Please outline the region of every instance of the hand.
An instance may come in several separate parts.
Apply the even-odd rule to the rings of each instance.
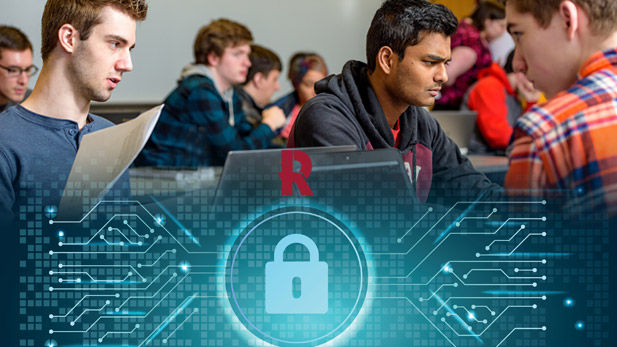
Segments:
[[[272,131],[275,131],[283,126],[286,120],[286,116],[281,108],[277,106],[273,106],[263,111],[262,112],[262,123],[268,125]]]
[[[533,83],[528,80],[525,75],[519,72],[517,75],[518,83],[517,87],[518,91],[523,98],[528,102],[532,102],[533,103],[537,102],[540,98],[542,93],[534,87]]]

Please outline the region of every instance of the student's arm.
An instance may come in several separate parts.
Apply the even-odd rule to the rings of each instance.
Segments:
[[[346,108],[337,101],[329,99],[335,97],[325,94],[321,94],[308,101],[301,110],[295,122],[293,132],[293,141],[295,148],[304,147],[335,146],[346,145],[355,145],[358,149],[365,149],[365,144],[360,130],[355,123],[349,120],[353,117]]]
[[[518,190],[522,189],[529,190],[538,190],[547,187],[547,181],[544,167],[535,142],[532,137],[528,135],[521,130],[515,128],[514,139],[509,148],[510,165],[505,180],[505,188],[509,189]]]
[[[508,122],[507,94],[505,88],[493,78],[486,78],[479,81],[473,88],[470,93],[468,101],[468,108],[477,112],[476,124],[481,134],[491,149],[504,149],[508,146],[513,130],[512,126]]]
[[[221,159],[226,158],[228,151],[237,150],[262,149],[268,147],[274,137],[274,133],[269,126],[263,123],[244,136],[239,133],[238,129],[229,124],[229,114],[224,103],[214,88],[210,89],[201,87],[193,90],[189,96],[188,101],[188,111],[195,124],[201,124],[200,131],[201,142],[207,143],[208,146],[215,149],[216,155]],[[234,112],[241,112],[241,102],[234,102]]]
[[[448,80],[445,86],[449,86],[453,85],[457,78],[469,70],[475,65],[477,61],[478,55],[472,48],[465,46],[457,46],[452,51],[452,59],[446,67],[448,78]]]
[[[459,147],[449,138],[441,128],[435,119],[425,114],[427,127],[423,127],[420,131],[431,131],[431,143],[433,166],[433,177],[431,190],[428,201],[443,203],[440,199],[444,199],[450,203],[458,201],[468,201],[482,196],[486,198],[500,198],[502,195],[502,190],[500,186],[491,182],[484,174],[475,169],[469,159],[461,154]]]
[[[11,166],[11,162],[5,152],[5,151],[0,148],[0,225],[3,225],[13,218],[13,206],[15,202],[15,193],[13,185],[13,177],[15,177],[15,168]]]

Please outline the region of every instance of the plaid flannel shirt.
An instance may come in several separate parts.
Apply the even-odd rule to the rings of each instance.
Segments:
[[[136,161],[136,165],[141,166],[174,167],[222,166],[229,151],[267,148],[275,135],[268,125],[262,124],[255,128],[247,121],[243,112],[241,102],[234,91],[231,105],[234,119],[233,127],[230,123],[230,106],[220,95],[211,79],[205,76],[196,74],[184,78],[179,85],[167,98],[159,120],[146,146]]]
[[[555,193],[566,192],[571,195],[567,207],[578,211],[607,210],[610,215],[617,215],[617,49],[610,49],[594,54],[584,63],[579,72],[579,79],[573,86],[542,105],[537,106],[518,120],[514,130],[513,141],[509,148],[510,167],[506,176],[505,185],[507,189],[529,189]]]

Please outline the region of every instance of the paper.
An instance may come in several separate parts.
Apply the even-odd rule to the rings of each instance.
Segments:
[[[138,155],[145,145],[151,134],[157,122],[164,105],[160,105],[127,122],[107,128],[88,134],[83,137],[70,173],[60,202],[59,217],[63,219],[84,213],[84,207],[89,208],[103,198]]]

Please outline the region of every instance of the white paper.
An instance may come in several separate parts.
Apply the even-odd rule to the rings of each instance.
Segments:
[[[129,121],[85,135],[82,139],[62,196],[59,209],[60,217],[64,219],[69,216],[74,217],[74,213],[82,214],[84,205],[92,205],[104,197],[141,151],[149,138],[157,122],[164,105],[160,105]]]

